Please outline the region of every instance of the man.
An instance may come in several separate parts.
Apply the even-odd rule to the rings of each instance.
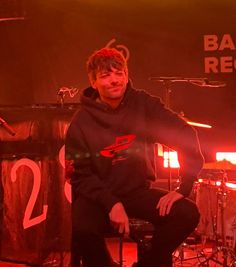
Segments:
[[[91,86],[84,91],[81,100],[81,108],[74,116],[68,130],[66,140],[66,159],[69,166],[73,197],[72,210],[72,267],[78,267],[80,256],[83,262],[83,267],[112,267],[112,261],[106,248],[103,234],[109,226],[113,226],[120,234],[129,234],[129,216],[147,220],[155,226],[155,233],[152,240],[152,249],[134,266],[143,267],[172,267],[172,253],[197,226],[199,218],[199,213],[194,203],[186,199],[192,188],[194,180],[202,166],[203,161],[195,130],[176,114],[165,108],[159,99],[148,94],[144,91],[134,89],[128,79],[127,62],[121,53],[115,49],[103,48],[90,56],[87,63],[88,74]],[[162,143],[178,151],[179,159],[181,167],[180,171],[181,181],[179,188],[171,192],[166,192],[155,189],[151,189],[149,181],[155,177],[152,166],[153,146],[156,142]]]

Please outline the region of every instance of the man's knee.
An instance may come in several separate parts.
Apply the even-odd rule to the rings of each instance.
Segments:
[[[195,203],[191,201],[186,199],[185,202],[185,206],[184,211],[186,215],[185,218],[186,218],[186,222],[192,229],[193,231],[196,228],[199,222],[200,218],[200,214],[198,209]]]
[[[198,224],[200,219],[200,214],[197,207],[195,203],[187,199],[180,200],[182,201],[177,202],[175,207],[174,210],[175,215],[180,218],[183,223],[190,227],[194,230]]]

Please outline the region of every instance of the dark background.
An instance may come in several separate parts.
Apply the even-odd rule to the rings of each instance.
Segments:
[[[203,36],[209,34],[217,35],[220,41],[224,34],[229,34],[236,45],[236,38],[235,21],[236,15],[236,2],[227,0],[223,1],[217,0],[205,1],[189,0],[177,1],[131,0],[127,1],[89,0],[85,1],[73,0],[39,0],[29,1],[25,0],[11,1],[2,0],[0,6],[0,69],[0,106],[20,106],[40,104],[47,105],[58,102],[57,91],[63,86],[68,87],[72,86],[81,89],[88,85],[85,64],[87,57],[95,50],[105,46],[110,42],[110,47],[116,47],[127,53],[126,48],[129,52],[129,66],[130,76],[136,88],[143,88],[151,93],[161,97],[165,102],[165,90],[162,83],[150,81],[149,77],[158,76],[206,77],[210,80],[225,81],[227,87],[219,88],[199,87],[188,83],[172,83],[172,92],[170,96],[170,107],[177,112],[183,111],[186,117],[192,121],[204,123],[211,125],[212,129],[197,128],[205,157],[209,161],[214,161],[215,151],[236,151],[235,134],[235,122],[236,109],[235,105],[236,93],[235,67],[231,73],[205,73],[204,66],[204,57],[209,56],[231,56],[236,59],[236,50],[226,49],[222,51],[204,51]],[[66,96],[65,102],[78,102],[79,94],[72,98]]]

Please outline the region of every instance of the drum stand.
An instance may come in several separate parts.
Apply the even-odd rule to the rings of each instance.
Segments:
[[[223,170],[221,185],[217,193],[217,200],[220,213],[221,238],[222,242],[221,246],[216,245],[218,244],[217,235],[217,230],[215,233],[216,246],[214,250],[210,256],[209,256],[203,261],[196,266],[204,266],[208,267],[209,266],[209,262],[212,261],[224,267],[236,267],[236,258],[235,251],[228,247],[226,242],[225,223],[225,215],[224,213],[226,205],[227,195],[226,183],[227,179],[227,173]],[[221,252],[223,261],[219,261],[216,257],[219,252],[220,254]]]

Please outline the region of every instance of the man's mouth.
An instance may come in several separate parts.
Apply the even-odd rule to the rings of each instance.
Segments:
[[[109,90],[120,90],[121,89],[121,85],[117,85],[117,86],[110,87]]]

